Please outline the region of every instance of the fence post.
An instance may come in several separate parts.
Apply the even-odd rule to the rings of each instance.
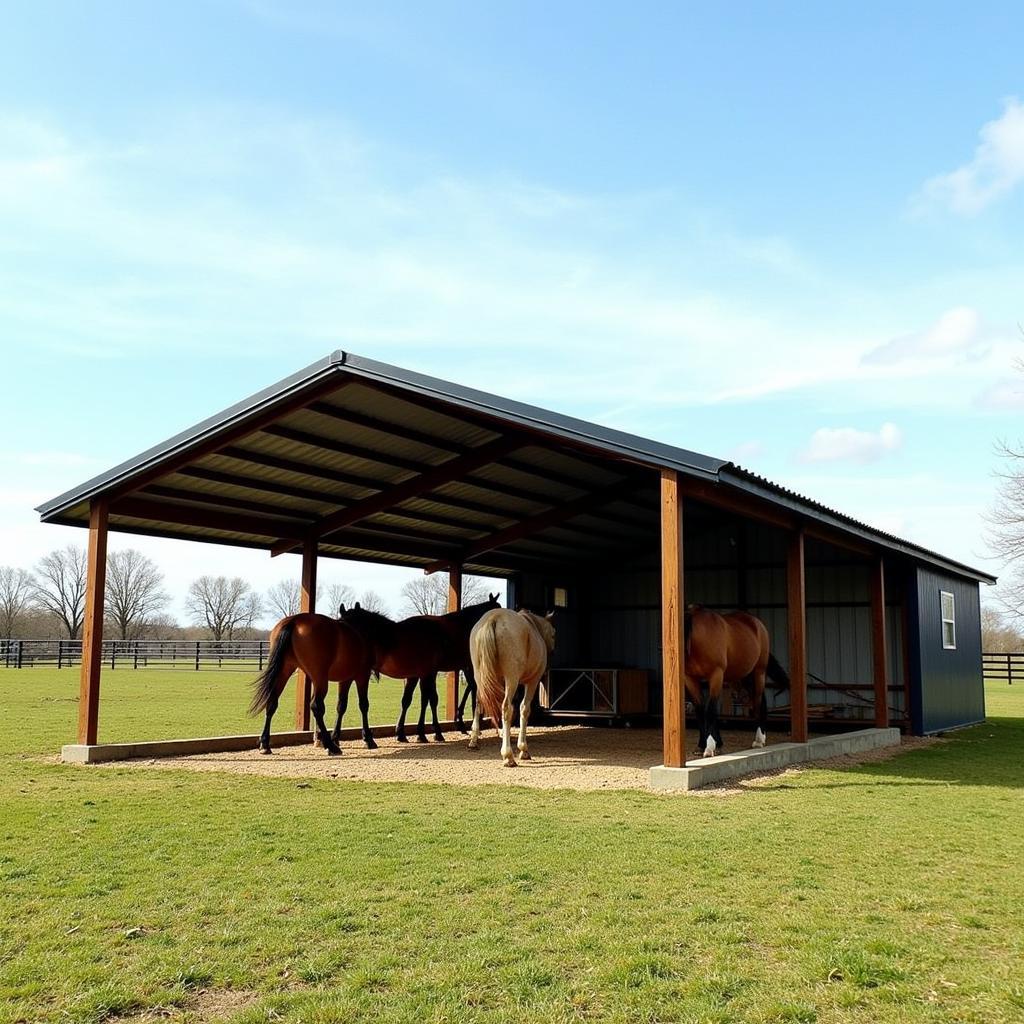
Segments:
[[[199,672],[200,664],[200,642],[199,640],[196,641],[195,660],[195,670]]]
[[[133,668],[136,669],[138,668],[138,642],[137,640],[133,642]]]
[[[261,639],[258,643],[258,671],[262,673],[263,667],[263,642]]]
[[[18,669],[22,668],[23,658],[23,651],[24,641],[20,640],[18,642],[17,665]]]
[[[116,640],[111,640],[111,662],[110,666],[112,670],[115,668],[116,652]]]
[[[57,652],[58,656],[57,660],[57,664],[58,670],[62,668],[63,641],[60,639],[58,639],[57,646]]]

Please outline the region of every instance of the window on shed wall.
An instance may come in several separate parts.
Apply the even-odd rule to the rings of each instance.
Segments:
[[[956,649],[955,604],[954,594],[940,590],[940,597],[942,628],[942,636],[943,648],[949,650]]]
[[[550,595],[550,605],[554,608],[567,608],[569,603],[568,588],[556,586],[551,588]]]

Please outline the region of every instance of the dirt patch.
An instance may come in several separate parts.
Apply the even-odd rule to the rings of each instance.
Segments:
[[[255,1004],[260,997],[256,992],[227,989],[201,989],[192,994],[187,1003],[180,1006],[152,1008],[129,1015],[120,1015],[107,1018],[108,1024],[157,1024],[161,1022],[179,1022],[183,1024],[215,1024]]]
[[[253,750],[147,760],[134,763],[157,767],[304,779],[473,785],[509,785],[543,789],[607,790],[648,789],[649,768],[662,762],[662,734],[660,728],[621,729],[574,726],[549,726],[530,729],[530,759],[511,769],[501,764],[498,739],[492,731],[482,737],[480,750],[469,750],[467,736],[450,732],[445,743],[401,744],[392,738],[380,738],[378,750],[368,751],[359,740],[345,743],[341,757],[331,757],[310,745],[280,748],[270,757]],[[929,741],[909,740],[899,747],[815,762],[833,767],[883,760],[904,749]],[[744,780],[697,791],[707,795],[729,795],[742,792],[758,779],[781,774],[777,772],[747,776]],[[749,731],[728,731],[723,735],[727,752],[745,749],[751,744]],[[789,741],[784,733],[770,733],[768,745]]]

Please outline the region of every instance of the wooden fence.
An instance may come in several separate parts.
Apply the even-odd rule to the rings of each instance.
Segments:
[[[103,663],[110,668],[156,668],[198,671],[204,669],[262,670],[269,651],[269,640],[135,640],[103,640]],[[82,640],[30,640],[0,639],[0,668],[30,668],[38,666],[71,667],[81,663]]]
[[[983,653],[983,670],[985,678],[998,681],[1004,681],[1011,685],[1016,681],[1024,681],[1024,652],[1019,652],[1001,653]]]

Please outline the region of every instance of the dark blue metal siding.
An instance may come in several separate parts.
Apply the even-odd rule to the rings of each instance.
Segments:
[[[911,664],[919,670],[914,673],[912,709],[914,713],[914,731],[926,734],[984,721],[985,711],[982,660],[979,583],[918,566],[916,573],[916,611],[918,648]],[[956,621],[956,650],[948,650],[943,648],[940,595],[941,590],[954,594]]]

